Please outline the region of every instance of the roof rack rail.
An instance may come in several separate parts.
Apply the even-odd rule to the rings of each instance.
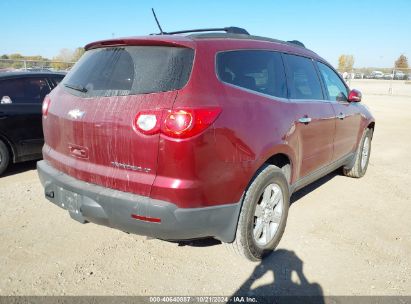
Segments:
[[[169,35],[178,34],[188,33],[203,32],[224,31],[227,33],[232,34],[241,34],[250,35],[248,31],[242,28],[236,27],[226,27],[222,28],[212,28],[200,29],[186,30],[170,32],[164,32],[157,35],[167,34]]]
[[[287,41],[287,42],[301,47],[305,48],[305,45],[301,42],[297,40],[293,40],[291,41]]]
[[[243,35],[241,36],[233,34],[223,33],[200,33],[198,34],[192,34],[188,36],[188,37],[200,39],[203,38],[205,39],[210,38],[225,38],[242,39],[246,39],[262,41],[272,42],[284,44],[306,48],[304,44],[298,40],[286,41],[270,38],[261,36],[249,35]]]

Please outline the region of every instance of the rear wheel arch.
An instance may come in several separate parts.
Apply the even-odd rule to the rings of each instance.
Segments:
[[[264,148],[261,153],[258,154],[257,161],[255,162],[254,171],[245,190],[246,191],[250,185],[254,180],[259,173],[268,165],[273,165],[281,169],[287,167],[289,174],[287,180],[288,184],[291,185],[297,176],[299,164],[298,163],[297,152],[293,146],[283,143],[271,143]]]
[[[291,182],[293,175],[293,165],[291,159],[287,154],[282,153],[278,153],[273,155],[265,161],[263,166],[269,164],[269,165],[273,165],[281,169],[282,169],[283,172],[286,178],[289,185],[291,184]]]
[[[257,176],[261,173],[267,165],[273,165],[283,170],[284,174],[285,175],[289,185],[291,185],[292,178],[294,177],[295,171],[294,173],[295,168],[294,163],[288,153],[284,152],[276,152],[276,153],[260,158],[259,166],[258,166],[245,188],[244,191],[245,193]],[[287,176],[286,170],[288,170],[289,175]]]

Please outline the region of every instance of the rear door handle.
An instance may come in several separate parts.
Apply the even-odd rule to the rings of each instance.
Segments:
[[[345,114],[341,113],[339,114],[335,117],[341,120],[342,120],[347,116]]]
[[[301,117],[299,120],[300,123],[302,123],[306,124],[310,123],[312,119],[309,117]]]

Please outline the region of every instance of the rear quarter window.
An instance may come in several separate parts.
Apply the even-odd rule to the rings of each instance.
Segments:
[[[83,95],[90,96],[119,96],[169,91],[180,89],[187,83],[191,72],[194,55],[194,50],[186,48],[151,46],[130,46],[128,47],[113,47],[97,49],[87,51],[64,79],[62,84],[73,88],[82,88]],[[75,89],[70,91],[75,94]]]
[[[283,64],[281,54],[271,51],[249,50],[239,50],[237,51],[228,51],[217,54],[217,75],[221,81],[232,84],[239,87],[273,96],[287,98],[287,90]]]

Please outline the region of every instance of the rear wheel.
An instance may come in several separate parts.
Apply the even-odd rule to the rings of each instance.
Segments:
[[[0,175],[4,173],[4,172],[7,168],[9,163],[10,157],[9,151],[7,147],[3,141],[1,139],[0,142]]]
[[[289,190],[287,180],[282,170],[274,165],[266,165],[260,172],[249,187],[245,195],[238,223],[235,240],[231,245],[234,251],[252,261],[256,261],[260,260],[267,254],[273,251],[279,243],[285,229],[289,205]]]
[[[372,130],[370,129],[366,129],[360,142],[360,144],[357,150],[355,158],[355,162],[353,167],[349,169],[343,168],[343,174],[350,177],[359,178],[364,176],[368,167],[371,150]]]

